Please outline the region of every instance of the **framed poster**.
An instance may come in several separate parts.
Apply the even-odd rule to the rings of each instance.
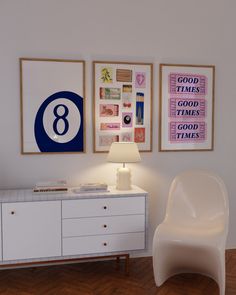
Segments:
[[[159,151],[208,151],[213,150],[214,108],[214,81],[215,67],[211,65],[186,65],[164,64],[160,64],[160,100]]]
[[[20,58],[21,105],[21,154],[61,153],[76,153],[85,151],[84,111],[85,103],[85,62],[78,60],[69,60]]]
[[[152,88],[153,66],[151,63],[105,62],[99,61],[93,61],[94,85],[94,103],[93,107],[94,115],[94,152],[107,152],[112,142],[117,141],[123,142],[125,141],[130,142],[134,141],[138,144],[139,150],[148,152],[152,151]]]

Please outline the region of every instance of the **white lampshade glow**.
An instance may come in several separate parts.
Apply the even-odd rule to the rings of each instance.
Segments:
[[[133,142],[115,142],[111,145],[107,159],[107,161],[115,163],[123,163],[123,167],[118,168],[117,171],[117,177],[116,188],[119,190],[130,190],[131,188],[131,172],[129,168],[125,167],[125,163],[133,163],[141,161],[141,159],[138,148],[137,144]]]
[[[111,145],[107,159],[108,162],[119,163],[132,163],[141,161],[141,159],[138,148],[137,144],[134,142],[113,142]]]

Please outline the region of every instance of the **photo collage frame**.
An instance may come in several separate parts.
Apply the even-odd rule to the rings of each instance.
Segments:
[[[94,75],[94,152],[107,152],[112,142],[131,142],[133,141],[137,143],[140,151],[151,151],[152,147],[152,64],[138,63],[96,62],[93,63]]]

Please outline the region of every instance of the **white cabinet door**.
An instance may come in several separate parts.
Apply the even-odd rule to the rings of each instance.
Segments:
[[[56,256],[61,256],[61,201],[43,201],[41,202],[32,202],[6,203],[2,204],[2,218],[3,240],[3,260],[10,260],[51,257]]]

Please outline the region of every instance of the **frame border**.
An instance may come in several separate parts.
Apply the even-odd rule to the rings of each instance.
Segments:
[[[215,103],[215,65],[203,65],[183,64],[175,64],[161,63],[159,66],[159,90],[160,88],[159,95],[159,132],[158,141],[159,139],[158,150],[160,152],[183,152],[188,151],[186,152],[201,151],[213,151],[214,149],[214,123]],[[162,67],[165,66],[184,67],[211,68],[212,70],[212,111],[211,120],[212,124],[211,129],[212,136],[211,141],[211,147],[206,149],[207,148],[201,149],[162,149]]]
[[[24,155],[40,155],[44,154],[48,155],[53,154],[79,154],[86,153],[86,119],[85,121],[86,113],[86,93],[85,84],[86,72],[85,68],[86,64],[85,60],[67,59],[60,59],[38,58],[34,58],[20,57],[19,59],[20,71],[20,122],[21,134],[20,138],[21,142],[21,154]],[[23,100],[23,69],[22,62],[25,61],[39,61],[60,62],[66,62],[77,63],[81,63],[83,68],[83,100],[84,98],[83,107],[83,136],[84,146],[83,151],[73,152],[24,152],[24,144],[23,142],[24,136],[23,121],[24,123],[23,112],[24,107]]]
[[[152,120],[153,114],[153,63],[147,62],[148,63],[142,62],[130,62],[124,61],[126,62],[118,61],[98,61],[96,60],[92,62],[93,71],[92,69],[93,75],[93,153],[108,153],[108,151],[96,151],[96,137],[95,122],[96,118],[95,111],[95,104],[96,100],[95,93],[96,93],[95,88],[95,65],[98,64],[113,64],[138,65],[143,65],[150,66],[150,110],[151,108],[150,115],[150,149],[146,150],[139,150],[139,152],[152,152],[153,140],[152,141],[153,125],[153,118]]]

